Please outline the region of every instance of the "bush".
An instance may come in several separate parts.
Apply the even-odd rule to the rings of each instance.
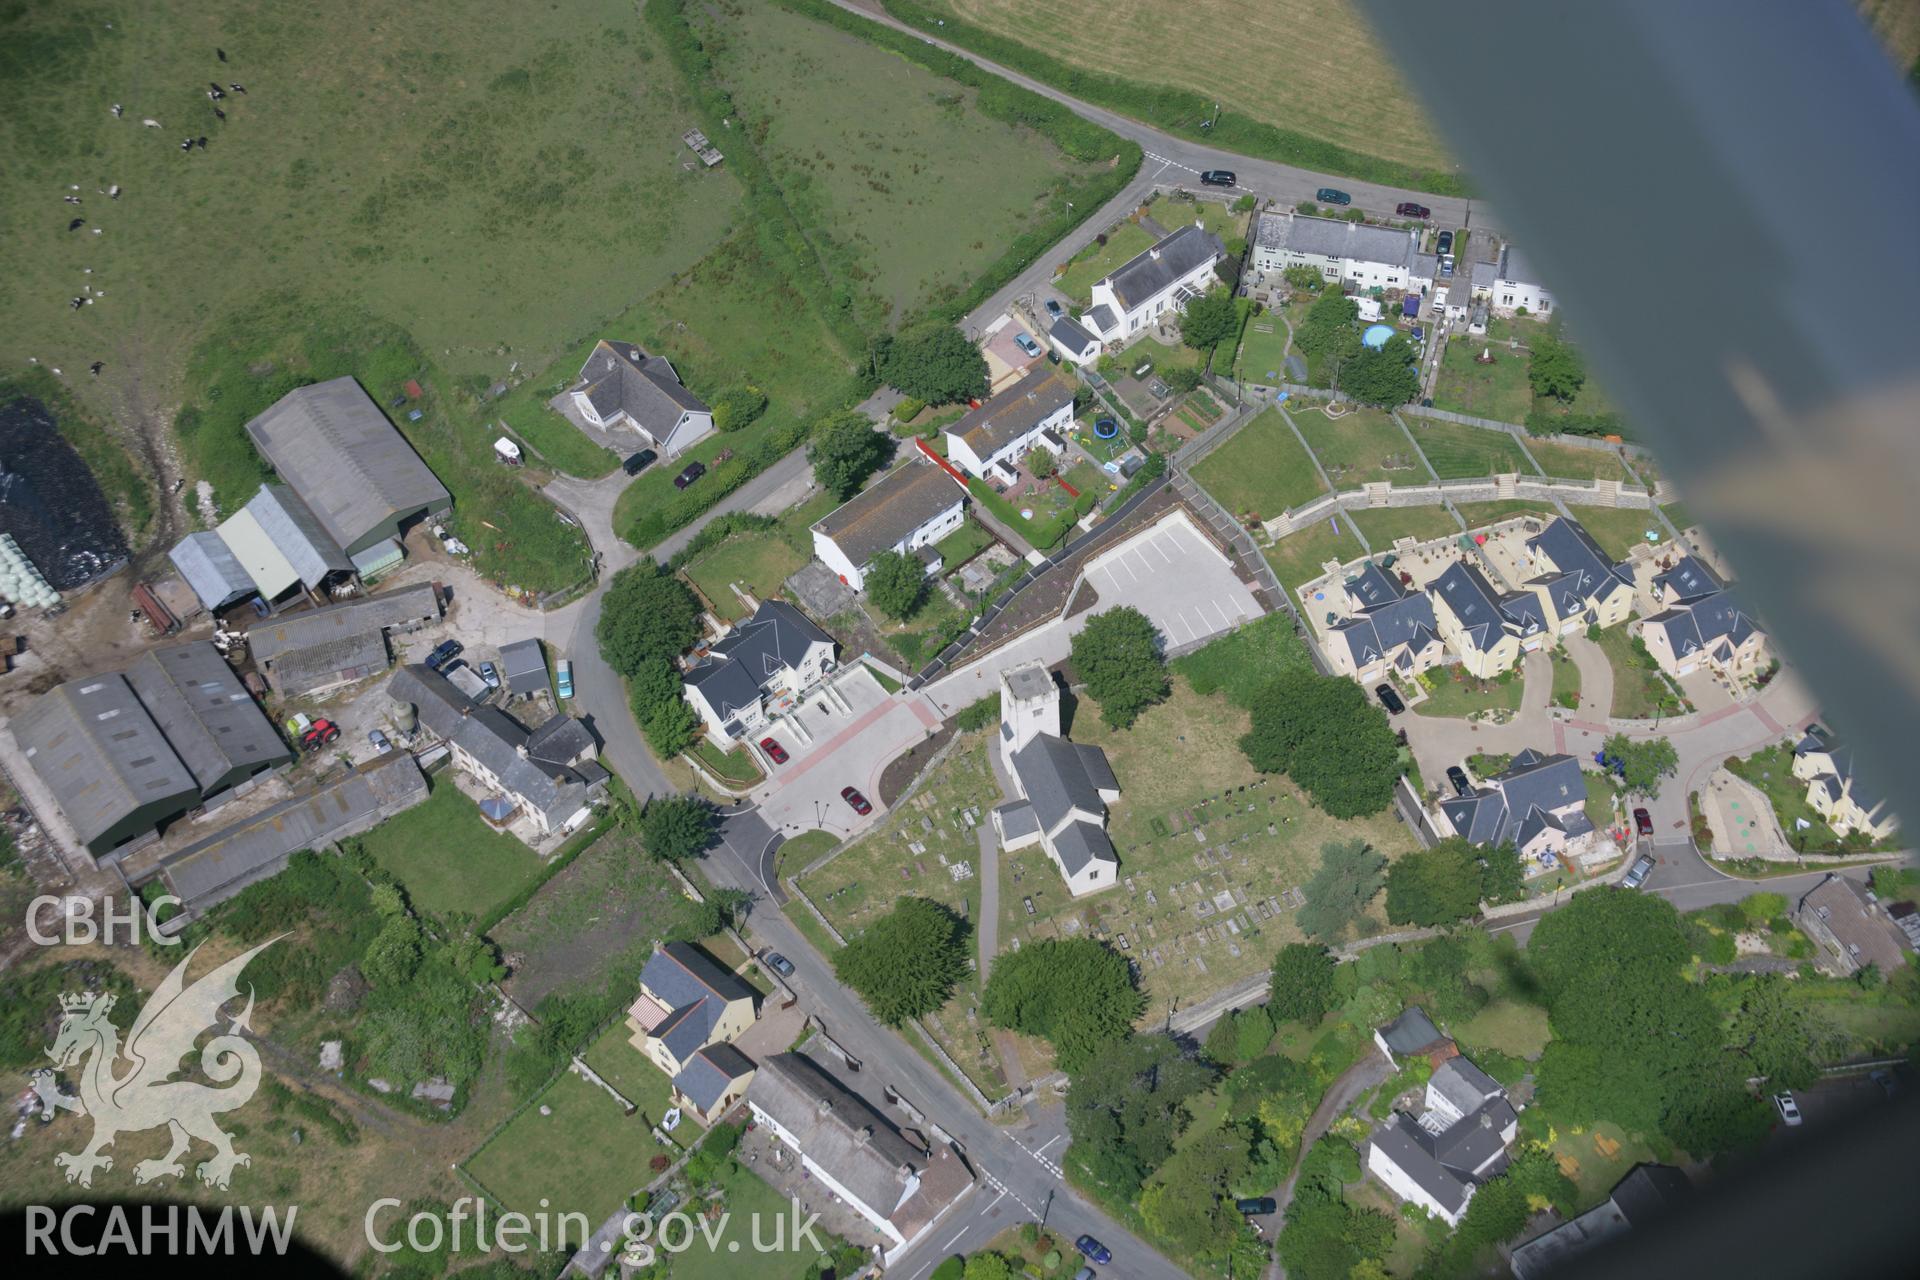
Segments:
[[[750,425],[760,417],[767,407],[768,399],[764,391],[757,387],[743,382],[732,385],[715,397],[711,407],[715,427],[722,432],[738,431]]]
[[[996,691],[960,709],[954,716],[955,726],[962,731],[975,731],[997,723],[1000,717],[1000,698]]]
[[[902,423],[909,422],[920,414],[926,407],[926,401],[915,397],[905,397],[894,405],[890,415]]]

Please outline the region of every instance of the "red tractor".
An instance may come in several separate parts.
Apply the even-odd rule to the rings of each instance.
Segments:
[[[337,740],[341,734],[340,728],[329,720],[322,718],[314,721],[303,733],[300,740],[301,747],[308,752],[313,752]]]

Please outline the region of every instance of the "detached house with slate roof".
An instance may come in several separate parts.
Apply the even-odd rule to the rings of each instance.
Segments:
[[[1454,562],[1428,586],[1427,593],[1432,602],[1439,633],[1469,673],[1484,680],[1513,669],[1523,650],[1537,650],[1550,638],[1544,602],[1529,590],[1499,594],[1477,568],[1464,562]]]
[[[1817,727],[1811,727],[1794,748],[1793,776],[1808,782],[1807,802],[1842,838],[1859,831],[1874,840],[1890,839],[1898,827],[1898,819],[1882,795],[1856,776],[1852,746],[1833,740]]]
[[[1538,859],[1545,852],[1562,858],[1582,856],[1594,847],[1594,828],[1585,811],[1586,787],[1577,758],[1567,754],[1545,755],[1529,748],[1516,755],[1506,769],[1483,782],[1467,795],[1441,799],[1437,827],[1477,845],[1497,846],[1512,842],[1524,860]],[[1614,854],[1611,846],[1604,846],[1609,858]]]
[[[1431,600],[1422,592],[1409,592],[1394,575],[1370,561],[1344,586],[1356,613],[1348,620],[1332,624],[1326,649],[1333,674],[1345,674],[1369,684],[1393,672],[1409,678],[1424,672],[1443,660],[1445,652]]]
[[[675,456],[711,434],[715,429],[710,408],[683,385],[671,362],[624,341],[602,340],[596,345],[583,366],[572,394],[576,409],[592,424],[607,429],[624,426],[637,432],[668,458]]]
[[[1146,331],[1161,319],[1181,311],[1188,301],[1205,293],[1215,280],[1214,267],[1225,258],[1224,242],[1197,223],[1177,229],[1092,286],[1089,307],[1080,317],[1080,326],[1107,344],[1122,344]]]
[[[930,575],[944,567],[934,545],[961,527],[965,518],[966,491],[945,471],[932,463],[911,461],[870,484],[865,490],[811,526],[815,555],[855,591],[864,591],[864,573],[875,557],[889,550],[919,557]]]
[[[731,1043],[756,1020],[757,992],[699,948],[683,942],[670,942],[657,947],[640,974],[640,993],[627,1011],[628,1041],[671,1078],[675,1103],[694,1111],[705,1125],[714,1123],[745,1096],[756,1066]]]
[[[684,696],[700,716],[710,737],[723,749],[762,728],[793,705],[800,696],[834,668],[834,640],[794,607],[782,601],[765,600],[751,617],[714,644],[683,675]]]
[[[1428,1081],[1421,1115],[1398,1112],[1369,1136],[1366,1143],[1366,1167],[1394,1196],[1416,1205],[1453,1226],[1458,1225],[1478,1187],[1505,1170],[1508,1149],[1517,1136],[1517,1115],[1502,1086],[1465,1058],[1456,1056],[1443,1061]]]
[[[1066,452],[1064,433],[1073,421],[1075,381],[1051,366],[1039,365],[1011,386],[961,418],[945,430],[949,461],[978,479],[1010,481],[1016,477],[1020,460],[1038,446],[1059,454]]]
[[[1611,627],[1630,619],[1634,598],[1631,567],[1611,562],[1582,524],[1564,517],[1555,519],[1525,544],[1530,577],[1523,585],[1536,594],[1545,607],[1550,630],[1558,636],[1590,626]]]
[[[999,748],[1020,796],[994,810],[992,820],[1003,847],[1009,851],[1040,845],[1060,871],[1074,897],[1112,887],[1117,881],[1118,856],[1105,830],[1108,805],[1120,798],[1118,783],[1101,749],[1072,743],[1060,736],[1059,690],[1044,663],[1032,662],[1001,672]]]
[[[1691,675],[1703,665],[1722,679],[1733,681],[1756,673],[1767,661],[1766,634],[1733,592],[1726,589],[1712,570],[1695,556],[1688,556],[1653,579],[1653,596],[1663,609],[1640,624],[1642,641],[1664,671],[1675,678]]]

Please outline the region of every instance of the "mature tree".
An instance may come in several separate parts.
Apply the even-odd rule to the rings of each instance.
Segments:
[[[652,751],[663,758],[679,754],[691,747],[699,735],[701,722],[693,707],[682,698],[673,698],[654,704],[640,718],[639,723]]]
[[[1349,819],[1381,812],[1391,804],[1394,786],[1402,771],[1399,744],[1383,710],[1364,700],[1343,723],[1321,725],[1295,759],[1288,773],[1320,809],[1336,818]]]
[[[1305,666],[1286,670],[1253,695],[1250,730],[1241,738],[1240,747],[1257,770],[1267,773],[1289,772],[1298,749],[1321,724],[1344,718],[1353,704],[1366,696],[1353,681],[1324,678]]]
[[[1272,1038],[1274,1027],[1272,1017],[1264,1005],[1253,1005],[1237,1011],[1229,1010],[1220,1016],[1208,1033],[1205,1046],[1209,1057],[1224,1065],[1253,1061],[1262,1054]]]
[[[1157,630],[1141,611],[1128,605],[1094,615],[1071,642],[1072,666],[1086,684],[1089,696],[1100,707],[1104,723],[1120,728],[1129,728],[1143,710],[1165,699],[1171,689]]]
[[[1496,904],[1516,901],[1525,896],[1525,871],[1517,847],[1510,841],[1496,847],[1480,847],[1481,896],[1484,901]]]
[[[371,986],[378,988],[396,988],[408,982],[419,968],[422,959],[420,925],[409,913],[389,915],[361,957],[359,968]]]
[[[1295,332],[1295,343],[1306,354],[1345,359],[1360,351],[1360,334],[1356,324],[1358,313],[1357,303],[1337,290],[1329,290],[1316,299]]]
[[[904,897],[885,915],[866,928],[835,956],[834,967],[839,980],[859,993],[875,1017],[889,1027],[933,1011],[947,1003],[955,984],[967,974],[967,924],[945,905],[923,897]]]
[[[1287,284],[1293,288],[1317,293],[1327,282],[1321,272],[1315,268],[1301,264],[1286,269],[1282,274]]]
[[[715,427],[722,432],[730,432],[742,429],[758,419],[768,405],[768,398],[763,390],[749,383],[741,382],[727,387],[716,396],[710,406]]]
[[[1476,913],[1481,896],[1481,876],[1477,850],[1459,836],[1446,839],[1431,848],[1407,853],[1397,860],[1388,871],[1386,883],[1386,908],[1388,919],[1395,924],[1412,924],[1424,927],[1453,924]]]
[[[1339,942],[1349,926],[1358,919],[1381,887],[1388,859],[1374,851],[1363,839],[1328,842],[1322,846],[1320,866],[1304,887],[1305,904],[1297,913],[1296,922],[1307,937],[1318,942]]]
[[[863,574],[866,595],[871,603],[889,617],[903,621],[918,611],[928,595],[928,578],[925,566],[916,558],[891,549],[880,553],[870,561]]]
[[[894,338],[885,356],[884,379],[902,393],[935,405],[967,400],[987,394],[987,364],[980,350],[954,325],[935,322],[907,331]]]
[[[1341,366],[1338,385],[1353,399],[1363,404],[1396,407],[1410,401],[1419,393],[1420,381],[1416,366],[1416,354],[1405,336],[1395,335],[1379,348],[1363,348]]]
[[[651,658],[669,662],[696,640],[701,632],[699,603],[685,583],[669,574],[654,560],[643,559],[617,573],[603,595],[596,633],[604,660],[619,673],[630,677]]]
[[[1165,1163],[1188,1119],[1187,1103],[1212,1085],[1215,1072],[1168,1035],[1128,1035],[1110,1043],[1072,1075],[1066,1102],[1067,1125],[1072,1139],[1071,1156],[1103,1190],[1124,1200],[1134,1199],[1148,1175]],[[997,960],[993,974],[997,979],[1001,965],[1036,948],[1029,948]]]
[[[1244,1221],[1233,1209],[1230,1198],[1233,1185],[1243,1177],[1249,1164],[1247,1141],[1236,1128],[1222,1126],[1182,1145],[1143,1191],[1139,1204],[1141,1215],[1157,1235],[1172,1242],[1181,1252],[1202,1256],[1215,1256],[1227,1248],[1235,1234],[1244,1229]]]
[[[1838,1058],[1845,1046],[1845,1035],[1825,1014],[1795,999],[1786,980],[1778,975],[1766,974],[1740,979],[1730,1029],[1730,1047],[1746,1060],[1745,1076],[1766,1079],[1770,1092],[1807,1087],[1819,1077],[1820,1067]]]
[[[736,926],[744,919],[752,900],[751,893],[736,888],[725,887],[708,889],[705,897],[695,908],[687,922],[684,936],[694,939],[709,937]]]
[[[892,436],[875,430],[871,421],[855,409],[828,415],[814,425],[808,452],[817,483],[842,501],[855,495],[868,477],[889,459],[895,443]]]
[[[1554,332],[1548,331],[1531,340],[1528,375],[1532,390],[1538,396],[1554,398],[1564,403],[1574,399],[1584,384],[1586,372],[1578,351]]]
[[[1129,964],[1119,953],[1089,937],[1037,942],[996,960],[982,998],[982,1011],[993,1024],[1047,1039],[1054,1047],[1057,1064],[1071,1075],[1080,1070],[1129,1030],[1144,1006],[1144,997],[1135,987]]]
[[[1276,1019],[1301,1021],[1311,1025],[1317,1024],[1334,1003],[1336,964],[1330,953],[1323,947],[1300,943],[1285,945],[1277,954],[1271,969],[1269,1011]]]
[[[1051,449],[1037,445],[1024,456],[1023,465],[1035,476],[1043,479],[1053,476],[1059,468],[1059,458]]]
[[[1161,379],[1174,391],[1178,393],[1192,392],[1201,384],[1203,378],[1200,368],[1188,365],[1183,365],[1165,370]]]
[[[716,819],[713,806],[702,797],[691,795],[667,795],[652,798],[642,811],[638,823],[640,838],[647,853],[656,860],[679,863],[697,857],[711,841]]]
[[[1189,347],[1201,350],[1209,350],[1232,335],[1237,327],[1237,314],[1232,297],[1224,290],[1216,289],[1188,302],[1178,321],[1183,342]]]
[[[1661,788],[1661,779],[1675,775],[1678,761],[1677,752],[1668,739],[1633,740],[1623,733],[1615,733],[1604,740],[1602,750],[1609,756],[1619,761],[1622,787],[1627,791],[1651,798],[1657,797]]]
[[[996,1252],[984,1251],[970,1255],[965,1261],[962,1272],[963,1280],[1013,1280],[1019,1273],[1005,1256]]]

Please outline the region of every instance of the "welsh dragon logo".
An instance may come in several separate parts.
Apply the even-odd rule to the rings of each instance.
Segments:
[[[200,1049],[200,1070],[223,1089],[174,1076],[202,1033],[217,1026],[223,1005],[239,995],[238,978],[248,963],[277,937],[232,959],[188,986],[184,977],[198,946],[167,975],[136,1017],[123,1049],[110,1015],[116,998],[104,992],[62,996],[63,1017],[54,1043],[46,1052],[57,1068],[67,1069],[87,1059],[79,1074],[79,1099],[51,1092],[42,1094],[52,1105],[88,1115],[95,1121],[92,1139],[82,1151],[55,1155],[69,1182],[91,1187],[95,1169],[111,1170],[113,1157],[102,1153],[121,1134],[168,1126],[172,1145],[163,1157],[141,1161],[133,1167],[136,1184],[185,1174],[181,1159],[196,1138],[214,1148],[214,1156],[197,1168],[200,1180],[212,1187],[226,1189],[235,1166],[251,1164],[249,1155],[234,1151],[231,1138],[213,1119],[248,1103],[258,1087],[262,1069],[257,1050],[243,1035],[255,1001],[250,987],[245,1008]]]

